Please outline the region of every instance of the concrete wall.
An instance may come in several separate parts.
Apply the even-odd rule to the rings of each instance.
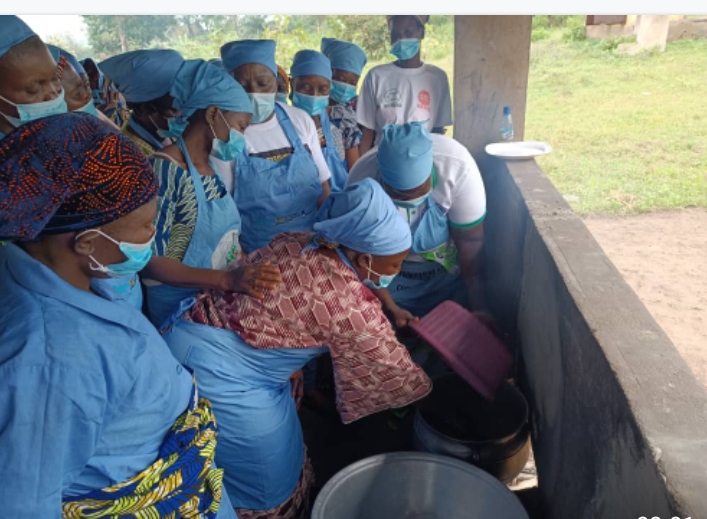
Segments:
[[[467,147],[474,156],[483,152],[483,147],[490,142],[500,141],[500,124],[504,106],[511,106],[514,125],[515,140],[523,141],[524,132],[532,21],[532,16],[455,16],[454,91],[454,137]]]
[[[514,339],[522,359],[522,380],[533,411],[533,436],[540,491],[547,519],[618,519],[707,517],[707,395],[664,333],[603,252],[579,217],[572,211],[534,161],[508,162],[478,156],[488,193],[488,210],[483,258],[487,303]]]

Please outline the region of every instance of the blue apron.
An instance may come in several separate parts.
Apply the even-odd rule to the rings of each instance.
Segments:
[[[332,193],[342,192],[345,187],[348,174],[345,164],[344,158],[340,157],[331,130],[331,123],[326,110],[323,110],[319,117],[323,134],[326,141],[326,146],[322,150],[326,162],[331,172],[331,177],[329,182]]]
[[[158,140],[136,121],[134,119],[133,115],[131,114],[128,120],[127,125],[133,132],[156,150],[162,150],[164,146],[163,146],[162,142]]]
[[[228,263],[218,260],[227,259],[229,263],[238,259],[240,255],[239,235],[241,228],[241,219],[233,198],[228,194],[221,198],[207,201],[201,177],[191,161],[183,140],[179,138],[177,145],[183,154],[193,181],[197,203],[197,219],[195,228],[182,263],[191,267],[222,270],[227,270]],[[180,301],[196,294],[199,288],[183,288],[162,284],[147,287],[147,302],[149,317],[155,326],[159,327],[178,309]]]
[[[164,337],[176,360],[194,370],[198,381],[200,394],[211,401],[218,424],[219,434],[215,461],[217,466],[224,469],[224,486],[234,507],[256,510],[268,510],[285,502],[296,488],[304,462],[304,440],[294,400],[291,395],[290,376],[311,359],[326,352],[328,348],[255,349],[242,340],[236,332],[211,327],[178,319]],[[185,300],[181,308],[189,306]]]
[[[317,210],[317,201],[324,193],[319,177],[319,171],[311,155],[304,146],[285,110],[276,104],[275,114],[283,131],[293,148],[293,153],[279,162],[275,162],[243,153],[238,156],[236,163],[236,176],[234,194],[243,222],[243,232],[241,236],[241,244],[244,252],[248,253],[268,245],[275,235],[286,232],[308,231],[312,230]]]
[[[464,284],[460,282],[460,275],[458,266],[450,271],[440,262],[428,260],[422,262],[405,260],[400,273],[395,278],[389,288],[392,297],[396,304],[419,317],[423,317],[443,301],[451,299],[463,302],[465,293]],[[427,209],[420,219],[411,226],[413,237],[411,252],[417,254],[432,253],[441,246],[449,242],[449,228],[446,214],[430,195],[427,199]]]

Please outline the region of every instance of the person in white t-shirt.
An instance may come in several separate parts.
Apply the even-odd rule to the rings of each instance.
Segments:
[[[225,44],[220,50],[224,67],[245,89],[251,101],[253,112],[250,126],[245,131],[246,151],[238,156],[235,166],[234,196],[242,219],[241,245],[244,252],[249,253],[269,244],[274,236],[281,233],[312,230],[318,208],[330,192],[329,181],[331,174],[323,155],[315,125],[311,117],[301,109],[276,102],[277,82],[277,66],[275,62],[275,40],[240,40]]]
[[[413,234],[413,245],[400,273],[386,290],[379,290],[376,294],[394,318],[398,326],[403,326],[416,317],[422,317],[445,300],[451,299],[467,306],[472,306],[472,295],[476,290],[476,258],[482,246],[484,233],[483,221],[486,213],[486,198],[484,184],[477,166],[467,149],[452,138],[428,132],[421,123],[410,123],[402,125],[388,125],[383,129],[381,145],[371,150],[357,161],[348,178],[347,186],[371,177],[381,183],[411,227]]]
[[[415,121],[424,122],[426,128],[433,133],[444,134],[446,126],[452,125],[452,115],[451,96],[447,74],[442,69],[430,64],[423,63],[421,59],[420,48],[425,33],[424,24],[429,20],[429,15],[396,15],[387,17],[390,33],[391,53],[397,57],[397,61],[372,68],[364,79],[357,106],[357,119],[362,128],[363,135],[359,149],[361,155],[380,143],[382,128],[387,124],[402,124]]]

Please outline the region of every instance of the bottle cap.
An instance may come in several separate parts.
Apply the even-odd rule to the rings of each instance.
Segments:
[[[503,115],[510,115],[511,113],[511,107],[509,106],[507,106],[503,108]]]

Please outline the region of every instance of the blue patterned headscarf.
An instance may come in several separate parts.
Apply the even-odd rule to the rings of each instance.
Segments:
[[[0,140],[0,240],[31,240],[41,233],[56,234],[87,229],[107,224],[126,215],[153,199],[157,193],[156,177],[143,153],[131,140],[115,129],[88,113],[73,112],[47,117],[26,123]]]

